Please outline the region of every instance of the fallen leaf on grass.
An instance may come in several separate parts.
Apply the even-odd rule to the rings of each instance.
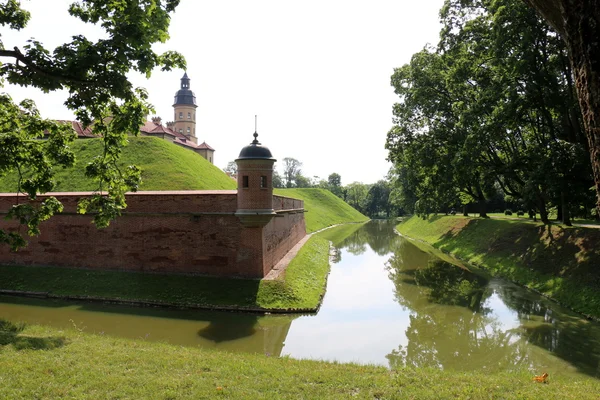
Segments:
[[[547,381],[548,375],[545,371],[543,374],[538,376],[534,376],[533,380],[540,383],[548,383]]]

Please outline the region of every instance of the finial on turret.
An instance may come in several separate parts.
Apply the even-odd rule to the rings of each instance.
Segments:
[[[255,115],[255,131],[253,135],[254,137],[254,139],[251,144],[258,145],[256,144],[260,144],[257,139],[258,135],[257,130],[257,115]]]

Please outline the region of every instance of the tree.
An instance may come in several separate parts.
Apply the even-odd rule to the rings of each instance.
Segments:
[[[329,175],[328,180],[328,188],[332,193],[338,197],[342,198],[343,196],[342,188],[341,183],[341,177],[338,173],[333,173]]]
[[[127,78],[127,73],[133,70],[149,77],[155,67],[167,70],[186,67],[184,57],[175,52],[155,53],[152,48],[153,43],[164,43],[168,38],[169,15],[178,4],[180,0],[142,0],[134,2],[117,2],[106,0],[89,0],[69,6],[69,13],[84,22],[101,26],[107,37],[94,42],[81,35],[74,35],[71,41],[52,50],[46,49],[40,41],[31,38],[25,46],[8,48],[0,39],[0,56],[7,61],[0,65],[0,79],[13,84],[37,88],[45,92],[63,89],[68,90],[69,96],[65,104],[86,127],[93,124],[95,133],[101,135],[104,143],[103,152],[86,165],[86,175],[97,183],[95,194],[79,203],[79,213],[95,212],[94,223],[99,227],[105,227],[125,206],[125,191],[136,191],[140,181],[140,171],[134,166],[123,168],[116,163],[129,134],[139,132],[139,127],[152,109],[144,89],[134,88]],[[8,95],[4,94],[0,96],[0,177],[10,173],[18,173],[18,191],[34,201],[38,194],[51,191],[54,186],[53,169],[60,166],[72,166],[75,158],[68,146],[76,138],[71,127],[56,122],[42,119],[33,101],[26,100],[16,105]],[[53,196],[37,205],[27,202],[13,206],[7,215],[27,227],[28,235],[39,234],[39,224],[62,210],[62,204]],[[31,14],[22,8],[17,0],[7,0],[0,5],[0,25],[17,30],[25,29]],[[0,243],[7,243],[14,249],[24,246],[27,242],[17,233],[0,230]]]
[[[285,186],[283,182],[283,180],[280,174],[275,169],[273,170],[272,183],[274,188],[284,188]]]
[[[312,179],[305,176],[301,174],[297,174],[294,179],[295,183],[295,187],[302,188],[307,188],[314,187],[315,185]]]
[[[600,66],[598,62],[600,55],[600,0],[524,0],[539,12],[545,19],[559,34],[566,44],[575,81],[585,131],[588,143],[597,197],[597,209],[600,213],[600,78]]]
[[[568,223],[569,203],[586,200],[580,195],[590,184],[589,165],[580,155],[585,149],[586,143],[580,127],[567,55],[563,44],[534,13],[519,0],[447,0],[440,13],[443,25],[437,49],[426,49],[414,55],[409,64],[395,70],[391,81],[401,101],[393,107],[395,125],[389,133],[386,146],[401,178],[397,182],[406,194],[393,197],[414,199],[415,211],[424,214],[447,209],[451,204],[478,202],[481,217],[486,215],[486,204],[499,188],[506,194],[539,210],[544,222],[548,223],[548,204],[562,205],[564,222]]]
[[[354,208],[360,212],[364,212],[364,208],[366,203],[366,200],[369,189],[369,185],[364,184],[360,182],[353,182],[345,187],[347,195],[345,201]]]
[[[287,157],[282,160],[283,162],[283,176],[285,180],[285,184],[287,188],[291,188],[296,184],[296,180],[297,176],[301,175],[301,171],[302,163],[296,159]]]
[[[223,171],[227,173],[231,176],[236,176],[237,174],[237,163],[234,161],[229,161],[227,165],[223,170]]]
[[[384,180],[380,180],[371,186],[367,194],[365,202],[365,212],[370,217],[377,217],[382,216],[390,217],[391,206],[389,201],[391,190],[389,183]]]

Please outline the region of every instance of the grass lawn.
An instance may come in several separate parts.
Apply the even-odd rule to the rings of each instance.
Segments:
[[[209,399],[218,398],[241,399],[456,399],[597,399],[600,392],[600,380],[583,376],[578,379],[558,375],[549,377],[550,384],[542,384],[532,381],[533,374],[525,370],[490,374],[485,372],[456,372],[425,368],[407,368],[391,371],[382,367],[332,363],[271,357],[264,354],[231,353],[138,340],[131,340],[86,333],[74,329],[62,330],[39,326],[23,326],[0,320],[0,399]]]
[[[303,247],[289,265],[283,279],[270,281],[214,278],[198,276],[150,274],[118,271],[96,271],[62,268],[6,266],[0,266],[0,289],[22,291],[47,292],[57,296],[91,296],[89,297],[154,302],[181,306],[224,307],[288,310],[314,310],[319,306],[321,297],[325,290],[326,277],[329,271],[329,245],[327,240],[313,236]]]
[[[149,137],[130,137],[128,146],[124,148],[120,163],[124,166],[134,164],[142,169],[142,183],[139,190],[203,190],[236,189],[237,185],[235,181],[229,177],[225,173],[198,154],[159,138]],[[84,176],[85,165],[101,152],[102,143],[100,139],[78,139],[73,143],[72,148],[76,155],[76,163],[73,167],[56,171],[56,177],[57,185],[53,191],[90,191],[95,189],[94,183]],[[17,178],[15,174],[0,178],[0,192],[15,192],[17,188]]]
[[[512,219],[485,219],[456,216],[432,216],[425,220],[414,216],[397,226],[398,230],[404,235],[424,241],[443,251],[496,275],[504,277],[535,290],[578,312],[600,318],[600,245],[600,229],[552,225],[548,226],[537,223]]]
[[[307,232],[311,233],[333,225],[354,222],[364,222],[369,219],[329,191],[324,189],[310,188],[302,189],[275,189],[274,194],[304,200],[304,204],[307,211],[305,215]]]

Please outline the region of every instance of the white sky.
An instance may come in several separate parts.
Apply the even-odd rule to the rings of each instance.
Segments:
[[[386,135],[391,126],[391,108],[396,99],[389,82],[393,69],[409,62],[411,56],[428,43],[436,44],[440,27],[437,14],[444,0],[307,0],[299,1],[269,0],[182,0],[171,21],[170,40],[164,45],[157,46],[157,51],[176,50],[186,56],[191,86],[197,97],[197,137],[215,148],[215,164],[222,168],[239,154],[239,150],[253,139],[254,115],[258,115],[259,140],[272,151],[275,158],[293,157],[303,162],[303,174],[309,177],[318,176],[324,179],[332,172],[340,173],[344,185],[354,182],[372,183],[384,177],[390,167],[384,147]],[[33,12],[29,27],[17,35],[2,27],[2,39],[6,48],[22,45],[32,36],[51,49],[69,40],[72,35],[83,33],[92,39],[98,32],[69,16],[66,9],[72,0],[22,0],[23,7]],[[163,122],[174,119],[172,105],[183,71],[155,72],[149,80],[137,75],[130,76],[135,85],[149,90],[150,100]],[[28,97],[35,100],[44,117],[58,119],[73,119],[73,114],[61,104],[67,99],[64,93],[45,94],[28,88],[6,86],[2,89],[18,101]]]

